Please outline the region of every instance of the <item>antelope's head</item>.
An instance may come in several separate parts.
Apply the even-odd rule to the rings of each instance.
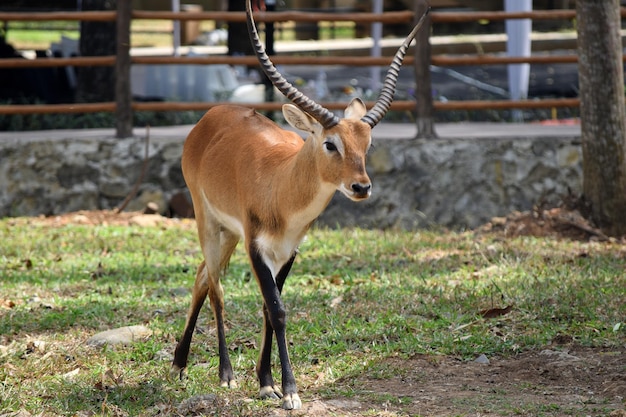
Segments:
[[[307,140],[315,149],[317,168],[323,182],[329,184],[349,198],[356,201],[368,198],[371,193],[371,181],[365,169],[366,155],[371,143],[371,127],[360,120],[366,113],[365,104],[358,98],[352,100],[345,110],[343,119],[331,126],[325,127],[316,119],[293,104],[284,104],[283,109],[283,114],[290,125],[309,134]]]
[[[258,34],[251,11],[251,1],[246,0],[246,9],[248,30],[253,47],[263,70],[274,86],[292,102],[283,106],[283,114],[289,125],[311,134],[307,140],[312,140],[316,147],[321,148],[324,156],[318,159],[319,171],[323,176],[322,180],[333,185],[351,200],[363,200],[371,195],[371,182],[365,170],[365,158],[371,143],[371,131],[382,119],[389,109],[393,100],[400,68],[408,48],[421,26],[428,11],[423,15],[397,51],[387,72],[382,89],[374,106],[368,112],[362,99],[353,99],[344,112],[344,117],[340,118],[306,96],[286,80],[278,71],[266,53]]]

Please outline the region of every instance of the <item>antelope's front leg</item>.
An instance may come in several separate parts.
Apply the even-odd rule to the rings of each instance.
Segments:
[[[261,398],[272,398],[277,399],[283,397],[282,392],[274,384],[271,369],[271,353],[274,330],[272,326],[267,308],[264,302],[263,311],[264,320],[263,339],[260,354],[256,369],[258,378],[260,383],[260,394]],[[278,290],[281,295],[285,280],[290,271],[296,256],[295,253],[282,268],[275,279]]]
[[[281,393],[275,388],[271,374],[270,356],[272,337],[272,329],[276,337],[281,365],[282,375],[282,409],[300,409],[302,404],[297,392],[297,388],[288,353],[286,338],[286,311],[280,295],[285,278],[293,262],[293,256],[283,267],[275,280],[257,248],[252,244],[248,253],[263,296],[264,304],[264,336],[260,359],[257,368],[260,384],[260,393],[262,397],[271,398],[281,397]]]
[[[281,389],[274,384],[271,368],[271,353],[274,330],[271,325],[266,306],[263,304],[263,315],[264,319],[263,328],[263,336],[260,354],[256,367],[256,371],[260,387],[259,396],[263,399],[278,399],[283,397]]]

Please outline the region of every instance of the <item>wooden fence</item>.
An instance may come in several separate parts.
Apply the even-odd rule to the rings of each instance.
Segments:
[[[36,13],[0,12],[0,21],[44,21],[57,20],[80,21],[117,21],[117,55],[94,57],[53,58],[31,60],[17,59],[0,59],[0,68],[32,67],[95,66],[115,66],[116,75],[115,102],[38,105],[0,105],[0,114],[116,112],[116,131],[118,138],[132,135],[132,111],[204,110],[222,103],[214,102],[136,102],[132,100],[130,84],[130,68],[131,64],[254,65],[258,63],[255,56],[232,56],[178,57],[174,56],[144,57],[130,55],[130,24],[133,19],[201,20],[217,20],[231,22],[245,22],[245,12],[202,12],[196,13],[166,12],[131,10],[129,1],[119,1],[117,11],[59,12]],[[576,54],[551,56],[509,57],[487,54],[456,56],[430,54],[429,27],[424,27],[420,33],[414,56],[406,56],[405,65],[415,65],[416,85],[428,84],[428,88],[420,89],[415,100],[399,100],[392,102],[392,110],[414,111],[418,122],[418,132],[427,133],[432,131],[433,111],[577,107],[579,99],[512,100],[480,101],[433,101],[430,86],[430,66],[487,65],[525,63],[574,63],[578,60]],[[409,23],[414,21],[418,11],[387,12],[382,14],[368,13],[318,13],[287,11],[254,13],[257,22],[313,22],[326,21],[335,22],[346,21],[358,23]],[[428,24],[469,22],[487,19],[492,21],[509,19],[558,20],[575,18],[575,10],[552,10],[525,12],[433,12],[429,15]],[[389,66],[392,57],[333,57],[275,56],[271,59],[278,65],[308,65]],[[278,110],[282,104],[275,102],[249,104],[260,110]],[[330,109],[344,109],[347,103],[323,102],[322,105]]]

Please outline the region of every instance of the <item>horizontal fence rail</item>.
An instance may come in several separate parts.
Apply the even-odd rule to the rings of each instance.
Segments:
[[[556,56],[540,55],[525,57],[513,57],[484,54],[472,56],[457,56],[435,55],[431,57],[431,63],[438,66],[500,65],[509,64],[520,64],[524,63],[539,64],[578,63],[578,56],[573,54]],[[389,56],[379,57],[364,56],[360,57],[324,56],[297,56],[277,55],[272,57],[272,61],[278,65],[302,66],[315,65],[374,66],[389,66],[393,57]],[[150,65],[158,64],[213,65],[220,64],[253,66],[258,64],[257,58],[250,56],[197,56],[189,57],[159,56],[131,56],[131,63]],[[116,59],[114,55],[108,56],[60,58],[49,58],[33,60],[27,60],[20,58],[9,58],[0,60],[0,68],[44,67],[85,66],[114,66]],[[404,65],[410,65],[414,63],[414,57],[408,56],[403,61]],[[626,54],[622,60],[626,61]]]
[[[279,22],[292,21],[296,22],[345,21],[360,23],[404,23],[411,22],[414,17],[413,11],[404,11],[377,13],[361,12],[357,13],[333,12],[276,11],[278,12],[254,12],[256,22]],[[432,23],[464,23],[482,20],[499,21],[510,19],[555,20],[572,20],[576,18],[576,10],[536,10],[527,12],[484,11],[476,12],[438,12],[434,11],[429,14]],[[117,12],[113,11],[42,12],[0,12],[0,21],[50,21],[55,20],[78,21],[115,21]],[[152,11],[134,10],[131,14],[131,19],[164,20],[193,21],[208,20],[220,20],[234,22],[245,22],[245,13],[223,11],[187,12]],[[621,18],[626,17],[626,8],[621,8]]]
[[[101,22],[106,21],[116,21],[117,12],[113,11],[93,11],[71,12],[0,12],[0,21],[55,21],[59,20],[70,21],[97,21]]]
[[[285,22],[289,21],[307,23],[316,23],[321,21],[340,22],[371,23],[377,22],[390,24],[395,23],[407,23],[412,21],[414,13],[410,11],[386,12],[381,14],[361,12],[357,13],[339,13],[317,12],[289,11],[281,11],[279,12],[254,12],[254,19],[258,22]],[[220,20],[232,22],[246,22],[245,13],[239,12],[198,12],[194,13],[182,12],[152,11],[133,11],[132,15],[132,19],[169,20],[191,21],[198,20]]]
[[[523,100],[512,101],[508,100],[492,100],[488,101],[474,100],[434,102],[435,109],[439,111],[468,110],[486,110],[495,109],[499,110],[512,109],[557,108],[577,107],[580,103],[579,98],[564,98],[562,99]],[[103,102],[101,103],[53,104],[39,105],[6,105],[0,106],[0,114],[36,114],[77,113],[114,112],[116,108],[116,102]],[[132,109],[136,111],[205,111],[215,106],[233,103],[229,102],[132,102]],[[415,111],[415,101],[409,100],[394,100],[390,109],[394,111]],[[260,111],[276,111],[281,109],[284,102],[263,102],[248,105]],[[319,102],[319,104],[331,110],[344,110],[349,102]],[[364,101],[368,108],[374,105],[375,101]],[[241,103],[236,104],[245,105]]]
[[[26,60],[22,58],[10,58],[0,59],[0,68],[22,68],[26,67],[31,68],[54,67],[77,66],[75,67],[88,66],[115,66],[116,58],[115,54],[109,56],[85,57],[55,58],[45,58],[29,60]]]
[[[415,19],[415,13],[411,11],[376,13],[343,13],[284,11],[280,12],[257,12],[254,19],[260,22],[281,22],[316,23],[321,21],[336,22],[350,22],[366,24],[377,22],[387,24],[410,23]],[[471,55],[431,55],[428,62],[418,63],[427,68],[431,64],[439,66],[449,66],[521,64],[577,63],[577,55],[535,55],[527,57],[514,57],[491,54],[475,54]],[[471,22],[481,20],[501,21],[509,19],[558,20],[571,20],[576,18],[575,10],[547,10],[526,12],[431,12],[429,17],[431,24]],[[580,103],[575,97],[567,99],[463,101],[432,101],[431,108],[436,111],[578,107]],[[0,105],[0,114],[22,114],[116,112],[122,107],[119,98],[117,102],[40,105]],[[213,55],[188,57],[172,56],[132,56],[127,59],[128,63],[149,65],[162,64],[211,65],[218,64],[253,66],[259,64],[255,56],[231,56]],[[0,68],[114,66],[118,69],[120,57],[112,55],[93,57],[52,58],[28,60],[16,58],[0,59]],[[333,65],[356,66],[389,66],[392,56],[375,57],[367,56],[302,56],[276,55],[271,59],[278,65]],[[121,20],[119,11],[49,12],[23,13],[19,12],[0,12],[0,21],[42,21],[59,20],[103,22]],[[126,19],[151,19],[184,21],[217,20],[231,22],[245,22],[245,12],[176,12],[135,10]],[[158,111],[205,110],[223,103],[217,102],[133,102],[122,105],[134,111]],[[410,100],[393,101],[391,109],[401,111],[416,111],[416,101]],[[281,102],[248,104],[260,110],[278,110],[282,106]],[[343,109],[348,104],[341,102],[319,103],[330,109]],[[410,55],[405,58],[404,65],[416,65],[416,58]],[[626,8],[621,8],[621,15],[626,18]]]

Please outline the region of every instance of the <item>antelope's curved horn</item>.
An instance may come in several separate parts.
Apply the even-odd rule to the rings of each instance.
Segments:
[[[279,72],[266,53],[265,49],[260,41],[251,10],[251,0],[246,0],[246,9],[248,32],[255,52],[263,70],[275,87],[291,101],[300,108],[322,124],[325,129],[331,128],[339,123],[339,118],[327,109],[318,104],[306,96],[285,79]]]
[[[423,24],[431,8],[427,8],[423,15],[397,51],[387,72],[380,94],[373,108],[368,111],[366,115],[361,118],[362,121],[370,125],[372,128],[380,122],[389,109],[393,100],[400,69],[405,55],[412,41]]]

